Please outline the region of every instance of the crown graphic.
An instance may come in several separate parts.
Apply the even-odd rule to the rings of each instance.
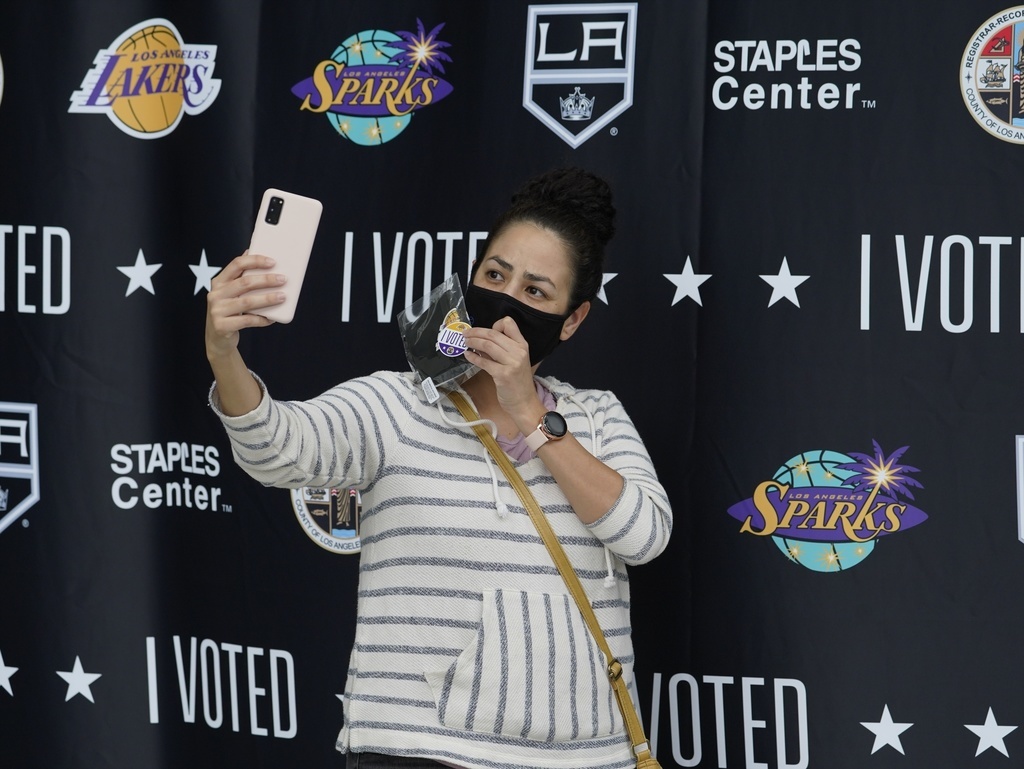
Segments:
[[[8,500],[9,490],[0,488],[0,512],[6,512],[8,505]]]
[[[591,119],[594,106],[596,100],[596,96],[588,99],[585,94],[581,93],[579,85],[574,92],[564,99],[560,97],[561,116],[563,120],[574,121],[583,121]]]

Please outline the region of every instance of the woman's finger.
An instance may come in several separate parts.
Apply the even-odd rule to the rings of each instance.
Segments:
[[[497,321],[493,326],[493,330],[497,331],[516,342],[524,346],[529,346],[514,320],[509,316],[504,316]]]
[[[486,329],[482,333],[470,335],[466,334],[466,342],[470,349],[487,355],[490,359],[504,363],[512,362],[514,355],[514,344],[506,337]]]
[[[220,286],[226,286],[241,278],[256,277],[252,274],[245,276],[246,271],[268,269],[276,264],[272,258],[257,254],[252,254],[246,251],[227,264],[211,282],[211,290]],[[270,273],[256,273],[261,275]]]

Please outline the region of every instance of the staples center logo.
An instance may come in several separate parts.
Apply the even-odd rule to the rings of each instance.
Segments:
[[[40,480],[39,476],[37,404],[0,402],[0,533],[12,524],[40,499]]]
[[[218,449],[214,446],[185,442],[170,441],[165,443],[119,443],[112,446],[110,452],[110,468],[116,476],[111,485],[111,500],[120,510],[131,510],[140,506],[151,510],[170,509],[182,509],[217,512],[232,512],[232,506],[221,501],[221,488],[206,479],[217,479],[221,469]]]
[[[215,45],[185,44],[178,30],[167,19],[155,18],[140,23],[126,30],[106,48],[96,54],[92,68],[87,72],[79,89],[72,94],[68,113],[106,114],[119,129],[134,138],[151,139],[160,138],[174,131],[184,114],[196,115],[206,110],[219,94],[220,81],[212,77],[217,49]]]
[[[862,64],[861,45],[856,38],[838,38],[811,39],[752,40],[721,40],[714,45],[714,70],[719,74],[711,88],[711,102],[717,110],[748,109],[790,110],[874,108],[875,100],[857,98],[862,83],[852,81]]]
[[[637,3],[596,3],[576,5],[532,5],[528,10],[523,106],[573,148],[577,148],[632,105],[637,14]]]

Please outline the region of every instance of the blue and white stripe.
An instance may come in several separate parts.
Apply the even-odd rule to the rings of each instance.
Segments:
[[[467,767],[626,767],[635,765],[600,652],[518,497],[502,476],[494,486],[483,446],[472,431],[450,426],[464,421],[451,404],[427,405],[410,373],[382,372],[341,384],[309,402],[276,402],[267,395],[250,415],[223,418],[238,465],[267,486],[356,487],[362,489],[361,553],[356,634],[350,662],[339,748],[425,756]],[[578,390],[552,379],[544,379],[575,436],[625,479],[622,494],[610,511],[589,527],[580,521],[538,457],[518,464],[518,469],[540,503],[581,579],[610,645],[632,687],[633,650],[630,637],[629,582],[624,564],[640,564],[655,558],[667,544],[672,521],[669,503],[636,430],[615,396],[605,391]],[[605,549],[614,554],[614,579],[606,586]],[[510,511],[506,518],[497,515],[495,494]]]

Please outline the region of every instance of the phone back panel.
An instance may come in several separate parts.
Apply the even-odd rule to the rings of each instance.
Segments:
[[[287,323],[293,319],[309,259],[322,211],[321,201],[272,188],[264,192],[249,247],[249,253],[272,257],[276,263],[273,267],[249,270],[245,274],[272,273],[286,275],[287,281],[283,286],[267,289],[257,289],[252,293],[265,293],[269,291],[285,291],[286,301],[282,304],[260,310],[259,314],[278,322]],[[267,222],[267,216],[273,198],[279,199],[279,217],[276,223]]]

